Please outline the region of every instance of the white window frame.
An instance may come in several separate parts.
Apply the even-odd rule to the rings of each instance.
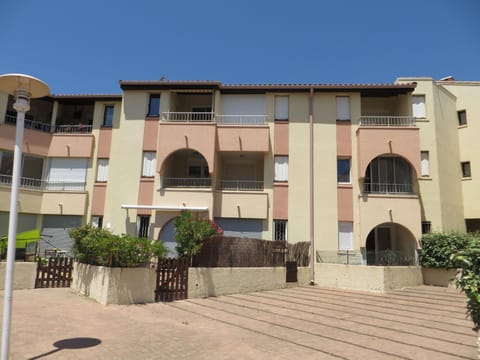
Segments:
[[[136,232],[138,237],[148,238],[150,234],[150,224],[151,216],[149,215],[137,215],[137,232]],[[141,236],[144,235],[146,236]]]
[[[288,156],[275,156],[274,159],[274,181],[279,182],[287,182],[288,180],[288,171],[289,163]]]
[[[424,177],[428,177],[430,176],[429,159],[429,151],[421,151],[421,176]]]
[[[142,177],[154,177],[156,173],[156,152],[145,151],[143,154],[142,173]]]
[[[286,95],[283,95],[279,96],[275,96],[275,120],[279,120],[288,121],[289,119],[289,97]]]
[[[276,241],[288,241],[288,221],[286,220],[274,220],[273,223],[273,240]]]
[[[339,221],[338,224],[338,249],[341,251],[348,251],[353,250],[353,222],[343,221]],[[350,231],[345,231],[345,230],[349,230]]]
[[[412,95],[412,116],[418,118],[426,118],[426,99],[425,95],[420,94],[418,95]],[[421,101],[414,101],[416,100],[423,100]]]
[[[350,97],[348,96],[336,96],[336,120],[341,121],[350,121],[351,119],[351,114]]]
[[[109,159],[102,158],[97,160],[97,174],[96,181],[99,182],[107,182],[108,180],[109,160]]]

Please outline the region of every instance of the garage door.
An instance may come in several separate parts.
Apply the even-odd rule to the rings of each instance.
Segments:
[[[244,237],[251,238],[262,239],[262,231],[263,229],[262,220],[252,219],[243,219],[221,218],[215,218],[215,222],[223,229],[225,236]]]
[[[43,239],[40,244],[40,253],[43,257],[45,249],[56,248],[65,251],[70,254],[73,242],[68,233],[70,229],[81,226],[82,220],[82,216],[69,216],[47,215],[43,215],[42,237]]]

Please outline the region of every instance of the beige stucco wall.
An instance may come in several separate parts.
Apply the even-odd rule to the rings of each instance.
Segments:
[[[18,211],[25,213],[40,213],[41,206],[43,197],[42,192],[34,190],[29,190],[21,189],[19,193],[19,202]],[[4,211],[8,212],[10,208],[10,202],[11,188],[2,186],[0,189],[0,211]]]
[[[314,281],[318,286],[327,287],[383,292],[410,286],[422,285],[423,283],[421,268],[417,267],[393,267],[371,266],[347,265],[337,264],[317,263],[315,267],[316,276]]]
[[[45,214],[72,215],[79,215],[83,216],[86,212],[87,200],[87,194],[84,192],[45,192],[43,195],[41,211],[40,213]]]
[[[89,297],[104,305],[115,304],[122,304],[120,305],[154,302],[155,298],[154,289],[155,291],[156,273],[154,268],[111,268],[78,263],[74,263],[73,279],[71,288],[81,294]]]
[[[215,191],[214,213],[214,217],[242,218],[251,219],[267,219],[268,215],[268,194],[265,192],[248,192],[244,191],[240,192],[230,191]]]
[[[37,266],[37,262],[15,262],[14,268],[13,289],[33,289],[35,286],[35,282]],[[5,279],[6,266],[6,262],[0,262],[0,279]],[[0,290],[4,290],[4,281],[0,281]]]

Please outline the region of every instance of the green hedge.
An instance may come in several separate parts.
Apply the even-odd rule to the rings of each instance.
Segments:
[[[125,235],[118,235],[111,233],[108,229],[96,228],[90,224],[70,230],[70,236],[74,242],[72,249],[75,258],[80,262],[92,265],[114,267],[137,267],[149,263],[152,257],[157,256],[162,257],[166,255],[167,250],[163,242],[157,241]]]
[[[476,239],[475,235],[470,233],[450,232],[432,232],[434,233],[424,234],[421,240],[421,245],[422,247],[419,253],[420,262],[423,267],[430,268],[443,268],[447,269],[456,268],[456,264],[452,261],[452,255],[464,250]]]

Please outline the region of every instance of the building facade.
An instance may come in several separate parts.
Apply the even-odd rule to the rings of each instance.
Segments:
[[[438,81],[428,78],[400,78],[394,84],[308,85],[230,85],[209,81],[120,81],[121,93],[112,95],[53,95],[32,101],[26,120],[18,231],[41,228],[46,246],[54,246],[68,251],[71,245],[67,230],[89,221],[117,232],[166,241],[170,248],[174,247],[174,218],[187,209],[201,217],[216,220],[226,234],[292,242],[314,242],[317,262],[368,264],[396,263],[406,265],[415,263],[421,233],[433,230],[480,230],[479,183],[475,176],[480,170],[480,147],[473,142],[479,126],[480,106],[474,101],[480,98],[480,82],[460,82],[450,79]],[[16,117],[10,96],[0,93],[0,236],[6,236]]]

